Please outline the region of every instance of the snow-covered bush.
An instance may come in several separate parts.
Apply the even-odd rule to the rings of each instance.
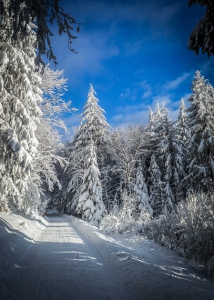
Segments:
[[[203,264],[207,269],[209,275],[214,275],[214,196],[210,194],[199,193],[197,194],[190,194],[185,201],[180,202],[177,206],[177,213],[161,215],[157,218],[156,218],[142,226],[142,232],[150,238],[154,239],[156,242],[173,250],[178,250],[184,255],[187,260],[191,260],[195,262]]]
[[[214,196],[210,194],[199,193],[195,194],[189,195],[185,202],[181,202],[178,206],[178,213],[180,220],[180,238],[178,241],[178,247],[183,249],[187,260],[194,260],[195,262],[199,262],[205,265],[207,268],[209,275],[214,274],[214,264],[212,263],[214,256]]]
[[[155,218],[149,222],[142,224],[141,230],[143,234],[144,234],[151,239],[152,239],[159,244],[163,246],[165,246],[171,249],[172,250],[176,250],[177,248],[177,240],[179,236],[179,217],[178,215],[174,213],[170,213],[166,211],[165,214],[162,214]]]
[[[142,210],[140,214],[138,212],[138,200],[135,194],[131,195],[128,195],[126,191],[122,195],[122,203],[123,203],[120,209],[116,207],[108,214],[105,215],[101,223],[101,229],[107,233],[109,234],[116,233],[133,232],[131,233],[137,234],[142,231],[141,226],[142,228],[142,224],[146,223],[151,220],[151,216],[148,212],[146,208]]]
[[[137,198],[132,195],[129,196],[126,191],[122,196],[122,202],[123,204],[121,210],[119,210],[117,218],[118,221],[116,225],[116,231],[120,233],[124,232],[125,231],[135,231],[137,216]]]
[[[104,232],[108,234],[112,234],[116,233],[116,229],[118,221],[118,219],[116,215],[111,211],[111,212],[105,215],[104,216],[101,222],[100,229],[104,231]]]

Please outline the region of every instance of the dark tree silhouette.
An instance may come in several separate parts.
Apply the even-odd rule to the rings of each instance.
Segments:
[[[206,11],[202,19],[198,22],[190,35],[188,43],[188,48],[198,54],[200,49],[202,50],[202,53],[207,53],[208,56],[214,55],[214,1],[212,0],[189,0],[189,6],[196,3],[202,6],[206,5]]]

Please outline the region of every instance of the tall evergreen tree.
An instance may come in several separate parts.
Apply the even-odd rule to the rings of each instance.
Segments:
[[[178,136],[179,140],[181,140],[183,144],[185,144],[187,140],[189,135],[188,131],[187,116],[187,109],[183,98],[181,98],[179,110],[178,117],[175,123],[176,129],[177,127]]]
[[[151,158],[149,171],[150,177],[150,183],[151,181],[150,190],[150,201],[153,211],[153,215],[156,217],[161,214],[163,210],[162,195],[162,187],[161,176],[161,172],[156,162],[156,159],[154,153]]]
[[[91,83],[88,94],[88,97],[82,113],[81,118],[82,116],[80,129],[77,133],[76,138],[75,136],[75,141],[77,141],[78,145],[83,145],[84,148],[87,145],[88,141],[93,140],[96,146],[104,137],[105,133],[105,132],[108,126],[109,126],[106,120],[104,115],[105,111],[98,105],[98,98],[95,97],[96,93],[93,87]]]
[[[104,205],[102,199],[102,191],[101,184],[99,179],[100,173],[98,169],[97,162],[96,153],[93,140],[89,140],[85,150],[86,155],[85,158],[85,166],[83,178],[83,182],[82,187],[80,193],[79,202],[77,208],[77,212],[81,215],[83,219],[88,221],[97,226],[98,226],[102,218],[104,211]]]
[[[150,204],[148,192],[147,186],[145,182],[145,179],[143,174],[141,165],[138,166],[136,177],[136,182],[134,187],[134,191],[137,199],[137,202],[139,211],[143,211],[142,210],[152,215],[153,213],[153,211]]]
[[[187,111],[189,112],[188,119],[188,124],[190,131],[190,137],[187,142],[188,160],[188,169],[189,173],[188,177],[191,181],[191,188],[195,190],[201,189],[207,191],[214,187],[214,115],[214,98],[213,87],[201,75],[200,71],[197,71],[193,80],[192,90],[192,94],[188,101],[190,102],[190,106]]]
[[[22,196],[24,195],[32,166],[32,160],[35,155],[37,150],[38,142],[35,136],[36,124],[41,113],[41,111],[38,105],[42,100],[40,87],[39,89],[41,79],[35,72],[35,66],[34,62],[36,55],[35,46],[36,37],[31,25],[26,25],[27,34],[22,40],[20,36],[17,41],[12,40],[12,29],[13,18],[9,16],[3,19],[0,31],[0,65],[1,69],[0,90],[0,112],[1,116],[0,135],[0,188],[1,192],[0,201],[0,209],[6,209],[7,202],[15,204],[20,209],[22,209]]]
[[[186,193],[188,189],[188,184],[184,179],[187,175],[186,171],[187,163],[187,156],[186,145],[189,135],[188,127],[187,122],[187,110],[184,101],[183,97],[181,100],[178,117],[174,125],[174,137],[175,167],[174,179],[175,183],[175,192],[176,203],[185,198],[186,197]]]
[[[80,195],[76,195],[80,190],[84,171],[85,167],[85,160],[88,143],[92,140],[94,144],[94,150],[97,154],[98,149],[103,143],[107,128],[109,126],[106,120],[104,115],[105,111],[98,105],[98,98],[95,97],[96,92],[94,90],[92,85],[90,84],[87,100],[83,111],[81,115],[81,124],[74,138],[73,142],[71,146],[71,151],[69,161],[70,161],[70,165],[68,169],[69,175],[71,180],[68,186],[67,193],[72,195],[72,200],[68,200],[68,202],[73,201],[73,199],[78,199]],[[75,207],[70,202],[69,206],[75,209]]]
[[[160,206],[158,203],[158,209],[154,209],[155,216],[163,212],[162,209],[167,209],[171,211],[174,209],[174,204],[175,200],[173,194],[172,188],[173,166],[173,158],[172,123],[170,119],[169,120],[168,112],[164,105],[160,108],[159,104],[157,104],[153,113],[150,108],[150,118],[149,122],[147,126],[147,134],[148,136],[146,146],[147,153],[146,158],[146,163],[150,171],[148,175],[149,179],[149,185],[150,195],[153,199],[155,191],[153,190],[160,190]],[[156,172],[157,167],[160,173],[159,184],[160,185],[159,189],[153,187],[157,185],[156,179],[153,180],[153,176],[155,179],[158,172]],[[154,200],[152,205],[155,205],[156,200]],[[156,175],[152,174],[154,170]]]

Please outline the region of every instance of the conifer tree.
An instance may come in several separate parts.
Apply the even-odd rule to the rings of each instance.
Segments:
[[[151,108],[149,108],[149,121],[145,129],[145,137],[146,135],[145,143],[144,147],[147,153],[146,158],[146,162],[147,168],[149,168],[150,160],[151,160],[151,156],[156,153],[157,147],[158,145],[161,141],[161,137],[159,133],[160,126],[159,125],[161,121],[162,116],[161,114],[161,110],[159,104],[160,103],[156,103],[155,109],[153,112]]]
[[[105,133],[105,132],[108,126],[109,126],[106,120],[104,115],[105,111],[98,105],[98,98],[95,97],[96,93],[93,87],[91,83],[88,94],[88,97],[83,111],[81,115],[82,119],[81,120],[81,125],[79,130],[76,135],[75,140],[78,145],[83,145],[84,148],[87,145],[88,141],[93,140],[96,146],[104,137]]]
[[[190,137],[187,142],[188,160],[188,169],[189,173],[188,177],[191,181],[191,188],[195,190],[201,189],[207,191],[213,188],[214,178],[214,159],[213,161],[214,153],[214,135],[213,137],[214,129],[214,98],[213,87],[201,75],[200,71],[197,71],[193,80],[192,90],[192,94],[188,101],[190,102],[190,106],[187,111],[189,112],[188,119],[188,124],[190,132]]]
[[[88,221],[97,226],[98,226],[102,218],[104,211],[104,205],[102,199],[102,191],[101,184],[99,179],[100,173],[97,166],[97,162],[96,153],[93,140],[89,140],[85,150],[86,155],[85,158],[85,164],[82,187],[80,193],[79,202],[77,208],[77,212],[81,215],[84,220]]]
[[[187,163],[187,157],[186,144],[189,137],[189,134],[187,122],[187,110],[184,101],[183,97],[181,100],[178,117],[174,125],[174,141],[175,163],[175,170],[174,175],[175,189],[174,194],[175,192],[176,203],[185,198],[187,190],[188,190],[187,183],[184,179],[187,175],[186,171]]]
[[[41,79],[35,72],[35,66],[34,61],[36,56],[34,47],[36,39],[35,34],[31,25],[26,25],[27,35],[22,39],[15,41],[11,39],[12,31],[12,19],[9,15],[2,20],[2,24],[0,30],[0,66],[1,70],[0,89],[0,116],[1,120],[0,131],[0,188],[1,194],[0,199],[0,209],[6,209],[7,202],[12,203],[19,209],[22,209],[22,198],[27,187],[27,182],[29,178],[32,165],[32,160],[35,155],[37,150],[38,142],[35,136],[36,124],[41,113],[38,105],[42,100],[40,87],[39,89]]]
[[[184,145],[188,138],[188,132],[187,115],[187,109],[183,98],[181,98],[180,104],[178,117],[175,123],[176,129],[177,127],[178,136],[179,140],[183,142]]]
[[[71,148],[70,156],[69,160],[70,162],[68,170],[70,178],[70,182],[67,189],[67,194],[72,193],[72,199],[78,199],[80,195],[74,195],[79,192],[81,188],[82,180],[85,167],[85,160],[88,143],[92,140],[94,144],[94,150],[97,154],[98,149],[103,143],[107,128],[109,126],[106,120],[104,115],[105,111],[98,105],[98,98],[95,97],[96,93],[94,90],[92,85],[90,84],[87,100],[83,111],[81,115],[81,124],[74,138]],[[70,202],[69,206],[75,209],[75,207]],[[71,199],[67,201],[72,201]]]
[[[190,6],[195,3],[197,3],[201,5],[202,6],[206,6],[206,11],[202,19],[198,21],[198,22],[195,27],[191,33],[189,37],[188,48],[198,54],[200,49],[202,50],[202,53],[207,53],[208,56],[213,55],[214,55],[214,33],[213,29],[214,25],[214,2],[211,0],[189,0],[189,6]]]
[[[151,158],[149,171],[150,177],[150,183],[151,181],[150,188],[150,201],[153,211],[154,216],[156,217],[161,214],[163,210],[162,195],[162,190],[161,173],[156,161],[155,155],[153,154]]]
[[[168,112],[164,105],[160,108],[159,104],[157,104],[154,114],[150,109],[150,119],[149,123],[147,127],[147,133],[149,134],[149,138],[147,141],[146,148],[148,152],[146,159],[150,161],[149,172],[149,185],[150,195],[152,198],[154,213],[156,215],[163,213],[167,210],[171,212],[174,211],[175,201],[174,192],[176,184],[175,181],[176,176],[175,151],[177,143],[174,136],[175,133],[172,124],[171,120],[169,119]],[[158,209],[154,208],[156,202],[157,200],[157,205]],[[157,181],[157,174],[158,174],[159,178]],[[159,196],[155,197],[158,192]],[[159,186],[157,189],[157,184]]]
[[[162,177],[162,187],[163,185],[162,194],[162,202],[164,203],[164,207],[168,209],[170,212],[174,210],[174,205],[175,201],[173,193],[173,185],[174,187],[173,176],[175,171],[174,156],[173,129],[172,122],[168,115],[168,111],[163,104],[163,106],[161,109],[161,116],[158,123],[156,128],[160,141],[157,146],[156,153],[158,158],[157,162],[159,167],[162,171],[163,176]]]
[[[143,211],[142,210],[152,215],[153,213],[153,211],[149,202],[149,198],[147,186],[145,182],[145,179],[143,174],[141,165],[138,166],[136,177],[136,182],[134,188],[134,190],[137,200],[138,207],[139,211]]]

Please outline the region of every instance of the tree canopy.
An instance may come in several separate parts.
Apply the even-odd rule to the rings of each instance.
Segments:
[[[62,7],[59,4],[59,0],[0,0],[1,4],[0,9],[1,10],[2,22],[4,22],[4,18],[13,17],[13,22],[12,31],[9,33],[8,38],[12,37],[13,40],[16,40],[22,37],[27,35],[27,27],[30,23],[34,23],[36,26],[35,30],[37,39],[38,57],[40,63],[41,61],[41,55],[46,54],[48,59],[52,61],[57,65],[57,59],[53,51],[51,43],[51,37],[53,34],[50,29],[50,25],[56,24],[58,28],[58,34],[66,33],[68,37],[68,46],[71,51],[75,52],[72,46],[73,40],[77,37],[73,33],[74,27],[72,26],[76,25],[77,32],[79,30],[79,26],[74,18],[67,13],[64,12]]]
[[[201,5],[202,6],[206,5],[206,11],[202,19],[198,22],[193,30],[190,35],[188,44],[188,48],[198,54],[200,49],[202,50],[202,53],[207,53],[208,56],[214,55],[214,1],[212,0],[189,0],[189,6],[196,3]]]

